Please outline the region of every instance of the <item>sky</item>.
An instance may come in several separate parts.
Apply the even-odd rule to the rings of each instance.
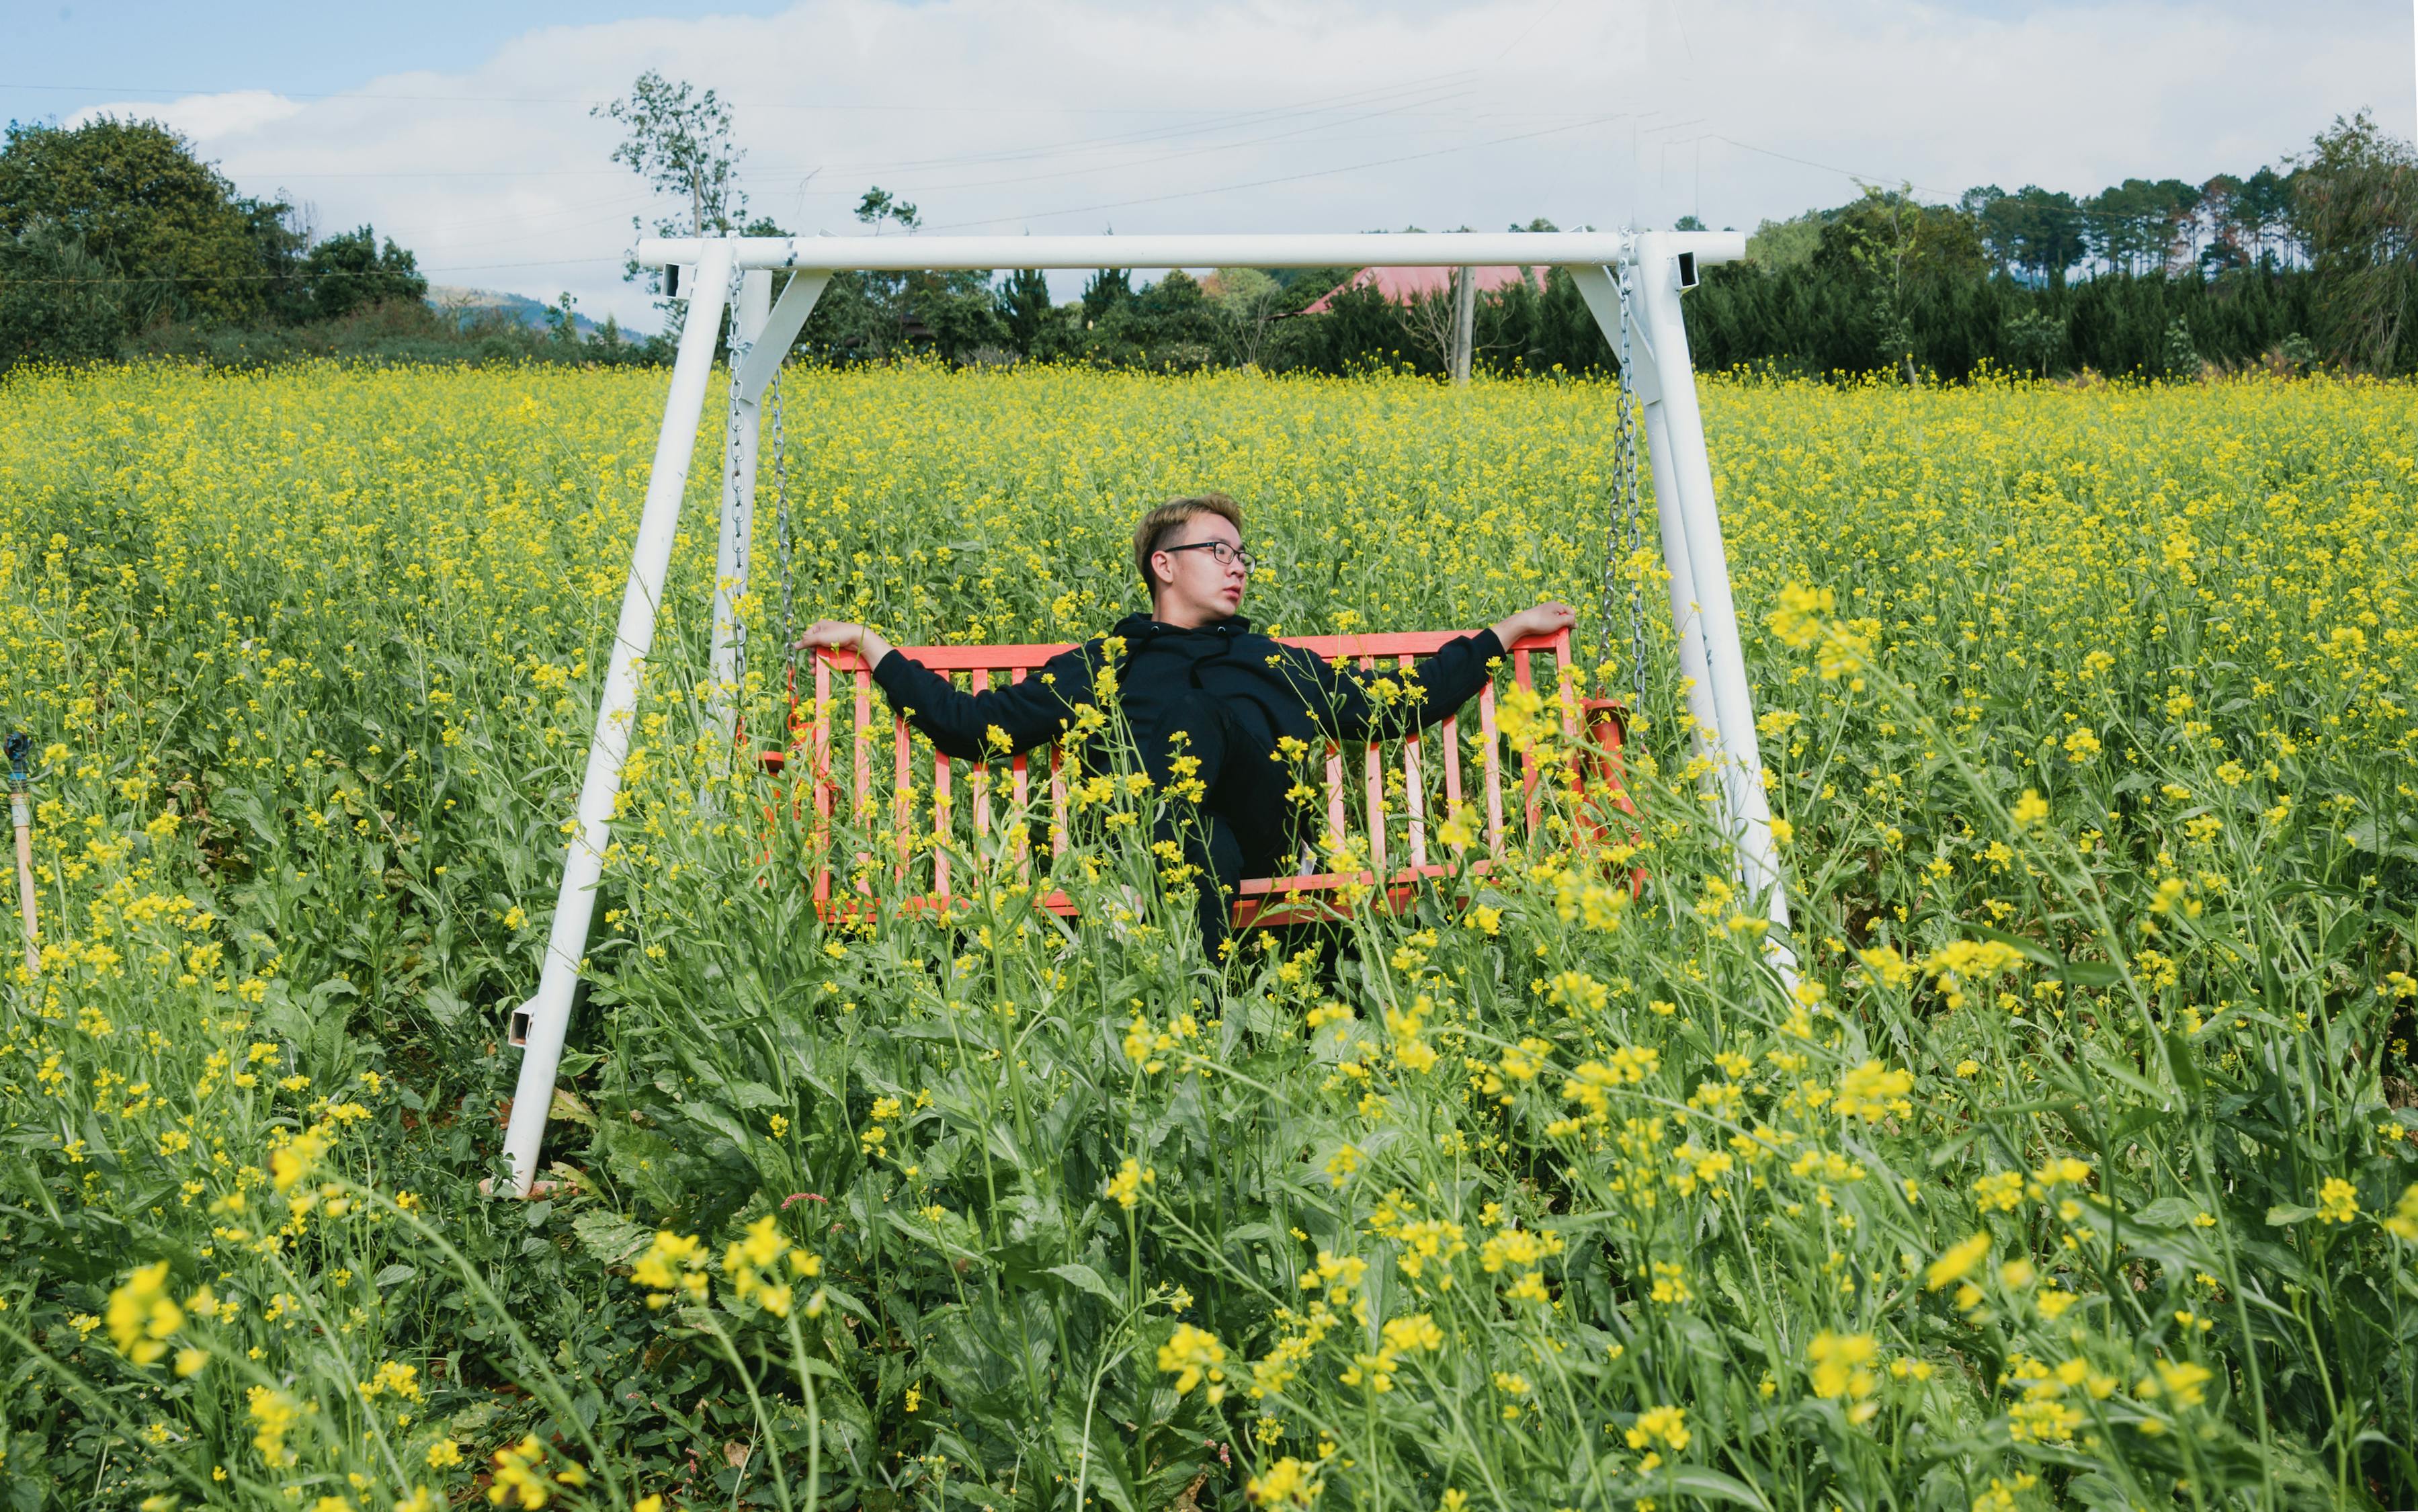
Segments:
[[[1264,0],[819,0],[693,7],[667,0],[424,0],[411,7],[0,2],[0,118],[73,124],[101,114],[157,118],[185,133],[244,193],[295,202],[323,234],[368,223],[413,250],[432,283],[513,290],[650,330],[659,317],[620,271],[633,224],[674,210],[610,158],[620,129],[590,113],[651,68],[731,101],[749,210],[800,233],[859,234],[850,210],[873,184],[919,205],[928,232],[1055,233],[1497,228],[1543,216],[1564,227],[1666,226],[1682,214],[1741,229],[1849,199],[1868,181],[1946,200],[1979,183],[2091,191],[2127,176],[2203,178],[2281,161],[2338,115],[2367,108],[2395,135],[2418,136],[2418,0],[2031,3],[2014,0],[1403,0],[1307,4]]]

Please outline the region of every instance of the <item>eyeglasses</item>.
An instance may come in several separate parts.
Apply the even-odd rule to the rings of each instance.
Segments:
[[[1158,548],[1170,554],[1196,550],[1207,550],[1220,567],[1230,565],[1238,559],[1247,573],[1255,569],[1255,559],[1251,554],[1220,540],[1200,542]]]

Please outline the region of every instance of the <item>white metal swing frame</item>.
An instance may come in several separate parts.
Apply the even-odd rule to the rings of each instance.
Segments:
[[[1129,267],[1567,267],[1614,349],[1632,356],[1624,383],[1641,403],[1674,626],[1696,749],[1714,759],[1723,817],[1734,841],[1737,877],[1747,898],[1768,912],[1766,962],[1793,989],[1797,972],[1736,611],[1680,302],[1701,267],[1743,257],[1744,237],[1735,233],[1589,233],[1227,236],[646,238],[637,245],[639,266],[685,269],[688,303],[537,990],[513,1016],[513,1040],[525,1047],[505,1141],[515,1193],[531,1190],[638,701],[725,313],[736,305],[717,552],[710,708],[729,734],[745,634],[734,607],[748,587],[761,401],[834,272]],[[791,274],[774,300],[773,275]]]

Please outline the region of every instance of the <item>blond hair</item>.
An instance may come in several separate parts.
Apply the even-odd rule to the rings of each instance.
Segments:
[[[1206,494],[1172,499],[1149,511],[1139,523],[1134,535],[1134,561],[1146,588],[1155,596],[1159,587],[1151,571],[1150,558],[1166,544],[1167,539],[1187,523],[1202,514],[1213,514],[1232,523],[1239,536],[1242,529],[1242,508],[1222,492]]]

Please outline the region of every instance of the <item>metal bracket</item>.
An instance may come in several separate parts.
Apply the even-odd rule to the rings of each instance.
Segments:
[[[757,403],[778,370],[832,276],[829,272],[812,271],[794,274],[785,285],[733,379],[739,402]]]
[[[1576,265],[1569,269],[1599,327],[1615,353],[1621,350],[1622,304],[1612,269],[1597,265]],[[1660,402],[1661,390],[1659,370],[1646,324],[1641,319],[1630,319],[1629,330],[1630,350],[1636,360],[1637,373],[1622,374],[1643,404]]]
[[[513,1008],[509,1016],[508,1025],[508,1044],[517,1047],[526,1047],[533,1009],[533,1003],[525,1002]]]

